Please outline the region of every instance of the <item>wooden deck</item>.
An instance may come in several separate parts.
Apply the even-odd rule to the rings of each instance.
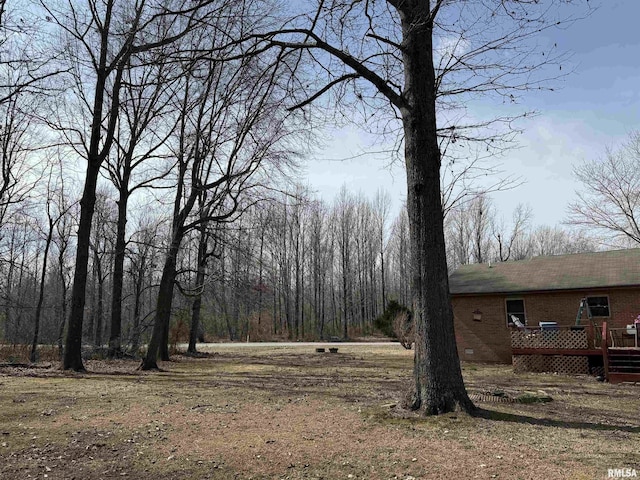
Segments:
[[[630,347],[607,347],[607,365],[608,363],[607,379],[610,383],[633,382],[640,382],[640,348]]]
[[[554,344],[554,338],[549,336],[544,343],[534,337],[531,342],[523,341],[521,333],[519,338],[512,336],[512,354],[514,358],[514,366],[516,357],[522,359],[526,356],[534,356],[539,359],[549,358],[568,357],[566,361],[573,362],[570,358],[577,360],[582,357],[580,368],[586,368],[585,357],[589,359],[589,365],[602,364],[599,369],[609,383],[634,382],[640,382],[640,346],[619,346],[613,340],[613,335],[604,321],[599,337],[600,342],[596,342],[592,330],[587,341],[582,340],[581,345],[567,345],[567,334],[558,335],[559,340],[564,336],[565,341],[558,342],[558,348],[549,345],[550,341]],[[581,348],[570,348],[577,346]]]
[[[512,348],[512,355],[557,355],[580,356],[602,356],[603,354],[601,349],[572,349],[550,348]]]

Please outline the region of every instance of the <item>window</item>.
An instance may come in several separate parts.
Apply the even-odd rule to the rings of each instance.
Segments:
[[[587,297],[587,304],[589,308],[590,312],[593,317],[610,317],[609,306],[609,301],[607,296],[600,296],[596,297],[594,296],[592,297]]]
[[[507,326],[513,326],[514,324],[512,316],[516,316],[522,325],[526,325],[526,319],[524,301],[523,299],[506,299],[506,306]]]

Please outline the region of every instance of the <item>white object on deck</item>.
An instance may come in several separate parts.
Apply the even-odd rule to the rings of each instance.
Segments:
[[[521,328],[525,328],[525,325],[520,321],[518,317],[512,314],[511,316],[510,314],[511,320],[517,327]]]

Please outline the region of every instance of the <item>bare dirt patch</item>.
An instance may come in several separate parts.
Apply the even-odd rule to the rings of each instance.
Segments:
[[[137,479],[246,478],[330,479],[337,478],[395,479],[426,478],[581,479],[606,478],[608,468],[635,468],[640,475],[640,386],[602,384],[592,378],[536,374],[514,375],[509,367],[468,364],[462,366],[469,391],[477,396],[478,416],[455,414],[423,419],[398,407],[410,380],[412,353],[397,345],[340,347],[339,354],[316,353],[314,347],[212,348],[208,358],[177,357],[158,373],[139,372],[137,361],[86,361],[87,374],[62,373],[55,364],[46,368],[0,367],[0,478],[97,479],[133,478]],[[495,398],[514,398],[525,393],[553,398],[550,402],[531,403],[499,402]]]

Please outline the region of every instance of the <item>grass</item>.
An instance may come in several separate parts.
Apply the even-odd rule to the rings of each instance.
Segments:
[[[163,364],[164,373],[137,372],[137,361],[87,361],[88,374],[74,374],[51,368],[23,368],[4,366],[0,370],[0,478],[133,478],[137,479],[320,478],[414,479],[421,478],[587,479],[607,477],[607,468],[640,468],[640,420],[638,407],[640,386],[602,384],[592,378],[537,374],[513,374],[509,366],[462,365],[468,391],[481,399],[492,400],[496,391],[505,397],[530,399],[531,403],[478,401],[478,415],[452,414],[429,418],[419,417],[399,406],[410,382],[412,353],[397,345],[341,347],[338,354],[316,353],[314,347],[221,348],[211,345],[209,358],[175,357],[175,361]],[[551,396],[551,402],[536,401]]]

